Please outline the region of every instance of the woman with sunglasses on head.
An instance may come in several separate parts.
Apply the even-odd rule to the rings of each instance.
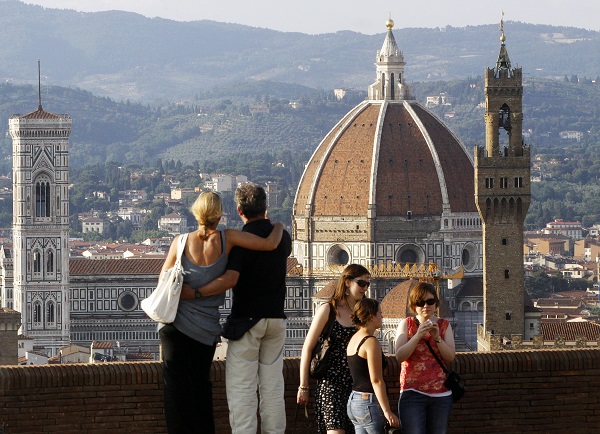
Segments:
[[[382,327],[383,319],[380,303],[376,300],[369,298],[364,298],[356,303],[352,319],[357,331],[350,340],[347,349],[348,362],[353,382],[352,391],[347,404],[347,414],[354,425],[356,434],[381,434],[384,430],[386,421],[392,426],[399,426],[398,417],[392,413],[386,391],[386,385],[383,378],[383,371],[387,365],[387,360],[383,354],[380,342],[375,336],[376,330]]]
[[[352,390],[352,379],[349,369],[346,354],[348,343],[356,331],[352,321],[352,315],[356,303],[364,297],[370,284],[370,274],[366,268],[357,264],[350,264],[344,270],[338,281],[330,301],[322,305],[317,309],[304,343],[302,351],[300,367],[300,384],[296,400],[300,404],[306,404],[309,400],[309,369],[311,356],[319,338],[328,321],[330,310],[334,309],[335,317],[330,336],[331,343],[328,368],[324,377],[318,380],[315,395],[317,425],[318,433],[336,434],[353,433],[354,427],[347,414],[347,402]]]
[[[396,357],[402,363],[400,379],[401,393],[398,408],[403,434],[445,434],[452,405],[452,392],[443,385],[447,376],[431,351],[434,351],[439,359],[450,364],[455,357],[455,346],[451,326],[447,320],[436,317],[436,311],[439,306],[439,301],[435,287],[431,283],[420,282],[411,289],[408,299],[410,309],[416,315],[402,320],[398,327],[395,341]]]

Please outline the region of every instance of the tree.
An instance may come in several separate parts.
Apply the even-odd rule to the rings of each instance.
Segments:
[[[119,218],[116,225],[116,240],[129,240],[133,233],[134,229],[133,224],[131,220]]]

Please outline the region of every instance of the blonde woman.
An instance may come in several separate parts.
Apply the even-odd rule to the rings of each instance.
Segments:
[[[348,398],[352,389],[352,380],[349,369],[346,354],[347,345],[356,330],[352,322],[352,314],[356,303],[363,298],[370,284],[370,274],[365,267],[355,264],[350,264],[344,270],[338,281],[331,300],[319,307],[314,317],[304,343],[302,351],[300,369],[300,384],[296,400],[300,404],[306,404],[309,399],[309,368],[311,355],[320,335],[328,321],[330,309],[334,310],[336,315],[331,332],[331,344],[328,369],[324,377],[318,381],[315,396],[317,423],[318,433],[343,434],[354,430],[353,425],[348,416],[346,407]]]
[[[347,402],[347,414],[354,425],[356,434],[383,434],[386,421],[392,426],[399,426],[398,418],[391,410],[383,377],[383,370],[387,365],[380,343],[375,336],[376,331],[382,326],[383,318],[379,301],[369,298],[364,298],[356,303],[352,319],[357,331],[350,340],[347,349],[348,362],[353,382],[352,391]]]
[[[227,263],[227,256],[234,245],[254,250],[274,250],[282,238],[283,226],[278,222],[267,239],[249,233],[231,229],[217,230],[222,213],[221,197],[214,192],[205,192],[200,195],[190,208],[198,223],[198,230],[189,233],[182,258],[185,283],[174,323],[162,325],[159,331],[162,349],[165,415],[168,433],[214,433],[214,423],[212,397],[212,387],[209,376],[216,345],[220,340],[219,307],[224,303],[225,293],[204,297],[194,290],[223,274]],[[169,269],[175,263],[178,237],[173,242],[161,271]]]

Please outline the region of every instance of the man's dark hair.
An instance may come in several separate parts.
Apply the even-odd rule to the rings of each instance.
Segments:
[[[252,183],[246,183],[237,188],[235,195],[236,202],[242,213],[246,218],[250,219],[263,216],[265,214],[267,207],[267,199],[265,190],[260,185]]]

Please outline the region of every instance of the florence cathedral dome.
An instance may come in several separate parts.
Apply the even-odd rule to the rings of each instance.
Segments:
[[[434,263],[444,270],[463,265],[466,275],[482,276],[481,225],[474,198],[474,172],[472,155],[451,131],[434,115],[415,100],[404,78],[404,57],[397,44],[392,31],[393,23],[390,18],[386,24],[388,29],[382,48],[376,54],[376,81],[368,88],[368,98],[356,106],[338,122],[317,147],[307,165],[298,187],[293,210],[294,255],[302,266],[310,270],[326,270],[353,262],[370,267],[408,263]]]

